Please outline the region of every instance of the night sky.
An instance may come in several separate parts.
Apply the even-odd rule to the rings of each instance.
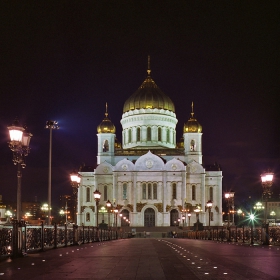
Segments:
[[[0,6],[0,92],[1,96],[0,111],[0,152],[0,173],[1,177],[0,192],[4,201],[16,201],[16,168],[12,161],[12,154],[7,143],[9,139],[7,126],[11,124],[16,116],[25,124],[33,135],[31,142],[31,152],[27,158],[27,167],[23,170],[22,185],[22,199],[32,201],[36,195],[41,202],[47,202],[48,174],[49,130],[44,128],[47,120],[57,120],[61,129],[53,132],[52,189],[52,200],[58,204],[59,195],[71,193],[69,173],[83,164],[94,166],[96,162],[97,142],[96,129],[104,117],[106,101],[108,105],[109,116],[116,127],[117,138],[121,140],[121,119],[124,102],[137,90],[146,77],[147,57],[151,56],[151,74],[157,85],[174,101],[177,118],[177,139],[181,138],[184,123],[189,119],[193,100],[195,116],[203,128],[203,160],[205,165],[217,162],[222,166],[224,191],[234,189],[237,203],[245,203],[249,196],[260,200],[262,189],[259,174],[269,169],[275,173],[274,193],[279,194],[280,155],[279,68],[280,1],[60,1],[1,1]]]

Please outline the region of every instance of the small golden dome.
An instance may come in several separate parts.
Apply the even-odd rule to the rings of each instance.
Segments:
[[[115,141],[114,145],[115,149],[121,149],[122,147],[121,143],[118,141],[117,137],[115,137]]]
[[[182,136],[179,141],[180,142],[177,142],[176,148],[180,148],[178,149],[183,148],[184,148],[184,139]]]
[[[152,108],[163,109],[175,112],[175,108],[174,104],[170,98],[164,93],[160,89],[153,80],[150,75],[151,72],[150,67],[150,57],[148,57],[148,68],[147,73],[148,73],[147,77],[142,84],[134,94],[127,99],[124,105],[123,109],[123,113],[127,112],[131,110]]]
[[[187,121],[188,122],[184,124],[183,133],[201,133],[202,131],[202,127],[199,123],[194,117],[193,106],[193,101],[192,103],[192,107],[191,118]]]
[[[113,135],[116,131],[116,129],[114,125],[108,117],[107,108],[107,102],[106,104],[106,108],[105,117],[102,122],[98,125],[97,130],[98,134],[103,133],[113,133]]]

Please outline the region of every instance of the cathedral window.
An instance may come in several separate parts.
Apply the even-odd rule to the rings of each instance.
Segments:
[[[192,200],[196,200],[196,186],[194,185],[192,185]]]
[[[86,221],[89,222],[90,220],[90,213],[88,211],[86,214]]]
[[[140,127],[138,127],[137,130],[137,137],[136,137],[138,142],[140,142],[140,138],[141,140],[140,135]]]
[[[176,187],[176,183],[173,183],[172,186],[172,199],[176,199],[177,195]]]
[[[108,189],[106,185],[104,187],[104,201],[107,201],[107,189]]]
[[[151,127],[148,127],[147,130],[147,141],[151,141]]]
[[[146,199],[146,185],[144,182],[142,185],[142,199]]]
[[[158,129],[158,141],[162,141],[161,128],[160,126]]]
[[[211,201],[213,201],[213,187],[210,187],[209,190],[209,196]]]
[[[150,183],[148,183],[148,199],[152,199],[152,184]]]
[[[109,145],[108,140],[104,140],[103,145],[103,152],[108,152],[109,150]]]
[[[132,141],[132,133],[130,128],[128,131],[128,143],[131,143]]]
[[[166,136],[166,140],[167,138],[166,142],[169,143],[170,141],[170,133],[168,128],[166,132],[167,133]]]
[[[195,151],[196,149],[195,140],[192,139],[190,143],[190,151]]]
[[[86,188],[86,202],[90,202],[90,188]]]
[[[123,199],[127,199],[127,184],[125,184],[127,183],[123,184]]]
[[[213,221],[213,212],[210,212],[210,220]]]
[[[153,185],[153,199],[157,199],[157,185],[155,182]]]

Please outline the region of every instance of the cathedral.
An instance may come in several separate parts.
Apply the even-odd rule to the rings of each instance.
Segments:
[[[81,179],[77,197],[77,225],[94,226],[102,221],[110,226],[153,227],[159,227],[179,225],[192,226],[198,221],[204,225],[222,226],[222,172],[219,167],[208,170],[202,165],[202,127],[195,117],[193,103],[190,107],[190,118],[184,123],[183,136],[180,141],[176,144],[176,125],[178,121],[176,117],[174,103],[157,85],[151,76],[150,63],[148,62],[147,76],[140,87],[125,101],[121,120],[122,130],[122,143],[118,142],[116,135],[116,128],[108,116],[107,103],[104,118],[97,128],[98,147],[97,148],[97,168],[81,167],[79,173]],[[102,194],[97,208],[93,193],[97,190]],[[207,202],[212,202],[212,206],[207,208]],[[107,207],[107,202],[111,202],[111,207]]]

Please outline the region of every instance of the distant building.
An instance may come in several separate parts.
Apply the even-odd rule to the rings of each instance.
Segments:
[[[182,226],[182,217],[186,215],[184,211],[191,211],[191,226],[196,222],[196,214],[192,211],[196,208],[200,209],[199,219],[204,225],[208,225],[208,212],[205,206],[208,200],[214,201],[210,214],[212,226],[222,226],[222,172],[218,164],[212,165],[209,171],[202,164],[202,127],[194,116],[194,108],[192,103],[189,121],[184,123],[183,135],[179,143],[176,143],[176,126],[178,121],[176,117],[174,104],[170,98],[160,90],[152,78],[150,69],[148,65],[147,77],[137,91],[125,101],[121,120],[122,128],[122,145],[118,141],[115,134],[116,130],[114,125],[108,117],[107,104],[104,119],[97,128],[98,149],[97,154],[97,167],[93,169],[86,167],[81,168],[80,172],[81,180],[78,192],[78,214],[77,221],[78,225],[96,226],[96,204],[92,193],[97,189],[101,192],[101,199],[99,204],[99,223],[103,220],[111,226],[116,223],[114,214],[103,213],[100,209],[106,208],[106,201],[110,200],[118,212],[128,219],[131,227],[144,226],[153,227],[178,225],[178,218]],[[127,223],[117,214],[117,225]],[[186,223],[189,217],[185,217]]]
[[[280,225],[280,198],[269,198],[267,202],[267,217],[270,224],[275,224]]]

